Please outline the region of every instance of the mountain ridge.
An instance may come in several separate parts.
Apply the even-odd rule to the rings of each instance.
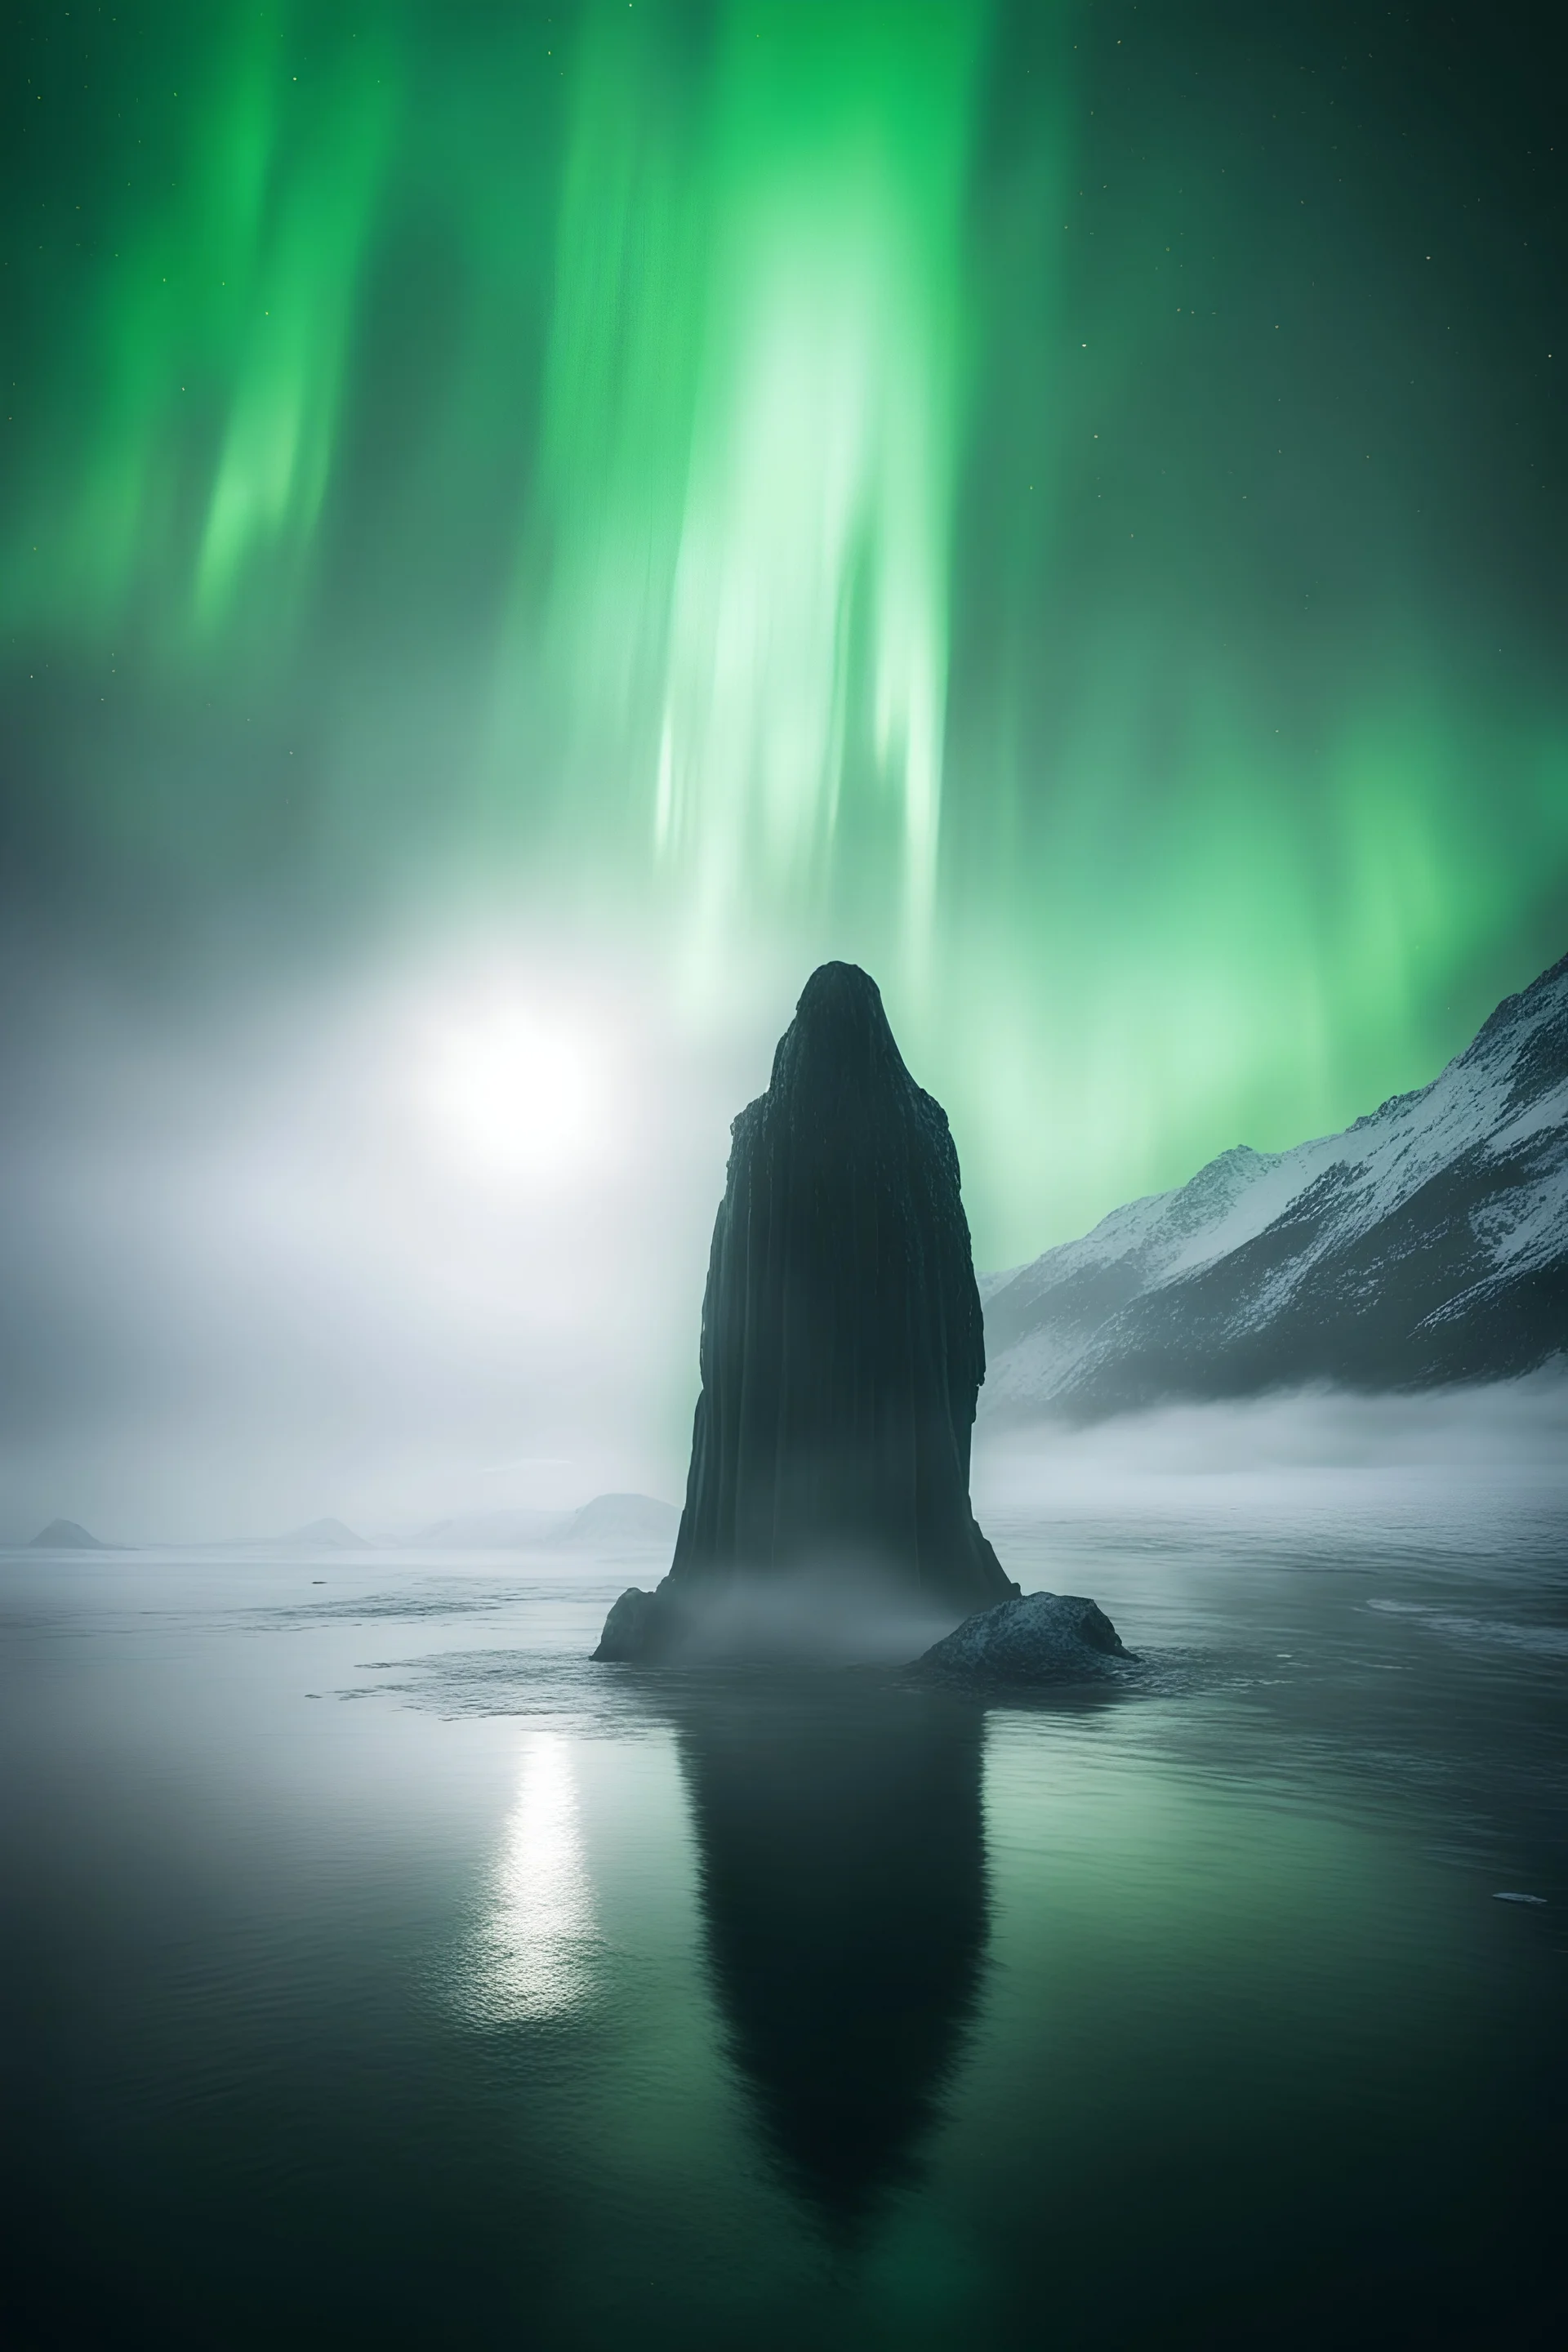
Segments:
[[[1274,1154],[1234,1145],[1175,1190],[1122,1204],[1087,1234],[982,1286],[990,1364],[981,1411],[991,1423],[1047,1415],[1083,1421],[1178,1399],[1234,1398],[1320,1381],[1368,1391],[1412,1390],[1526,1373],[1568,1347],[1568,955],[1489,1014],[1471,1042],[1427,1086],[1391,1097],[1342,1131]]]

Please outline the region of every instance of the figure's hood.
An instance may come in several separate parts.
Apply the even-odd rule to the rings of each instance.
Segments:
[[[794,1019],[775,1050],[769,1092],[775,1096],[823,1087],[884,1087],[890,1082],[908,1086],[911,1081],[889,1026],[877,983],[859,966],[834,961],[816,969],[801,992]]]

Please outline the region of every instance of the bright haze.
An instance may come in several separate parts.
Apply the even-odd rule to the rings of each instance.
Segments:
[[[804,978],[829,955],[874,971],[908,1062],[952,1115],[981,1265],[1013,1265],[1239,1142],[1282,1150],[1422,1082],[1568,943],[1568,702],[1562,678],[1564,217],[1553,79],[1521,16],[1465,5],[1428,22],[1342,5],[1125,8],[871,1],[222,8],[136,0],[114,13],[13,9],[5,107],[0,650],[5,1000],[0,1534],[64,1514],[127,1540],[265,1532],[329,1511],[391,1529],[454,1509],[567,1505],[607,1486],[677,1494],[693,1394],[700,1288],[732,1113],[760,1088]]]

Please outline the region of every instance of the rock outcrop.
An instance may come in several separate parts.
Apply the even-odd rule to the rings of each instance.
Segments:
[[[1015,1599],[972,1616],[918,1659],[914,1670],[923,1677],[980,1685],[1041,1685],[1096,1681],[1116,1676],[1122,1665],[1135,1663],[1110,1621],[1091,1599],[1041,1592]]]
[[[670,1573],[648,1609],[618,1602],[598,1655],[625,1655],[633,1623],[646,1656],[701,1592],[739,1578],[862,1573],[954,1616],[1016,1593],[972,1514],[968,1489],[971,1431],[984,1366],[984,1330],[955,1153],[944,1112],[907,1072],[872,979],[853,964],[827,963],[812,975],[775,1054],[769,1088],[734,1120],[725,1194],[716,1220],[702,1317],[700,1376],[687,1493]]]
[[[661,1605],[663,1583],[654,1594],[635,1587],[626,1589],[612,1606],[593,1657],[601,1662],[633,1663],[653,1654],[669,1643],[665,1620],[667,1604]]]

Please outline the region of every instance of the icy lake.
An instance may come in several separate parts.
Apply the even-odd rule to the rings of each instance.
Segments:
[[[1464,1465],[1131,1481],[1118,1510],[995,1477],[982,1516],[1023,1586],[1093,1593],[1149,1664],[1125,1695],[980,1703],[843,1673],[647,1675],[586,1663],[608,1600],[658,1559],[395,1551],[287,1559],[212,1551],[0,1555],[6,2256],[0,2333],[16,2346],[789,2347],[1558,2343],[1565,2308],[1559,2246],[1568,2047],[1568,1511],[1560,1477]]]

